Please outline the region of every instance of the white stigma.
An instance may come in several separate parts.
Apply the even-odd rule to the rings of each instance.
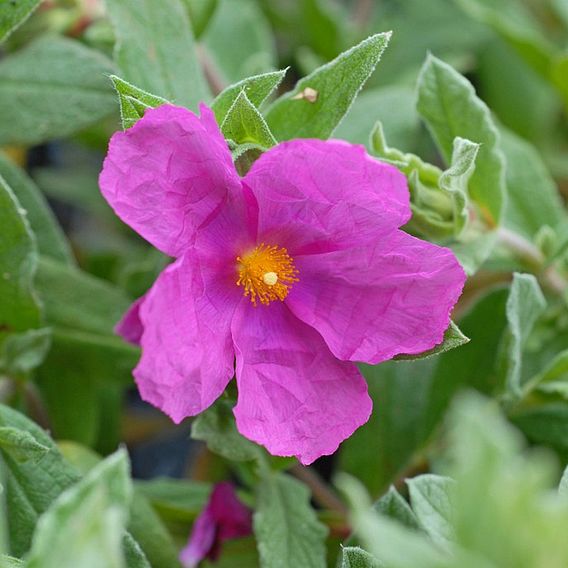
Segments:
[[[263,275],[263,281],[266,285],[270,286],[274,286],[278,281],[278,275],[274,272],[268,272]]]

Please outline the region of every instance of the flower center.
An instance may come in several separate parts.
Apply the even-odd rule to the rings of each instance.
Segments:
[[[293,260],[288,254],[286,249],[275,245],[267,245],[263,243],[250,252],[237,258],[239,276],[236,284],[244,288],[244,296],[249,297],[255,307],[258,301],[266,305],[275,300],[284,301],[293,283],[299,281],[297,277],[298,272],[294,266]]]

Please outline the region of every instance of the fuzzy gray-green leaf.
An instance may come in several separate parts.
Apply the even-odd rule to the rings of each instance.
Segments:
[[[451,67],[433,56],[429,56],[421,71],[418,83],[418,110],[426,122],[447,162],[451,161],[454,139],[460,137],[481,145],[477,157],[475,170],[469,182],[469,195],[478,206],[481,216],[491,229],[500,223],[506,195],[505,178],[505,160],[500,148],[499,135],[488,108],[477,96],[471,84],[461,75]]]
[[[2,230],[2,238],[0,242],[0,332],[24,331],[30,328],[39,327],[41,320],[40,305],[33,288],[33,280],[37,263],[37,252],[35,239],[28,222],[25,211],[20,205],[11,189],[0,176],[0,226]]]
[[[31,43],[21,50],[3,58],[0,62],[0,144],[33,144],[69,135],[99,121],[113,111],[115,104],[112,89],[105,75],[113,71],[112,63],[99,53],[84,46],[76,41],[60,37],[44,37]]]
[[[275,145],[276,141],[264,119],[260,113],[248,98],[244,91],[242,90],[227,113],[221,126],[221,130],[226,138],[231,140],[237,144],[243,144],[250,143],[257,144],[262,148],[267,149]]]
[[[249,77],[224,89],[214,100],[211,107],[215,114],[218,123],[222,124],[223,120],[236,99],[240,94],[243,91],[254,106],[258,108],[282,81],[285,75],[287,70],[275,71]]]
[[[278,141],[295,138],[328,138],[333,132],[349,109],[353,101],[375,68],[390,39],[390,32],[373,35],[299,81],[293,90],[277,99],[267,112],[267,122]],[[305,89],[311,89],[316,94],[311,97],[304,94],[312,92]]]
[[[168,104],[167,100],[161,97],[156,96],[133,85],[115,75],[111,75],[110,78],[115,89],[119,97],[119,101],[122,124],[124,129],[129,128],[141,118],[146,108],[155,108],[164,104]]]
[[[141,88],[173,102],[196,110],[199,102],[207,99],[209,95],[196,54],[195,45],[187,13],[180,0],[162,0],[158,3],[153,0],[107,0],[106,4],[117,36],[115,51],[115,58],[124,79]]]
[[[0,151],[0,175],[10,187],[20,204],[26,211],[30,226],[37,238],[37,245],[39,253],[70,265],[75,263],[71,249],[63,231],[43,194],[33,181],[20,167],[15,164],[4,154]]]
[[[8,38],[11,33],[21,25],[22,25],[38,6],[42,0],[19,0],[15,1],[5,0],[0,0],[0,43]]]
[[[258,487],[258,502],[254,520],[254,529],[262,566],[274,568],[288,568],[294,566],[305,568],[326,568],[326,554],[324,542],[327,535],[327,528],[319,522],[310,504],[310,495],[305,485],[287,475],[268,473],[263,478]]]

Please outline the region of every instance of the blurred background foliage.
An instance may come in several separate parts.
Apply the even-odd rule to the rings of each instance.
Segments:
[[[9,37],[10,21],[0,26],[0,37],[7,36],[0,53],[0,174],[6,187],[0,206],[0,311],[0,395],[3,402],[49,430],[76,471],[85,472],[125,441],[133,467],[135,518],[155,521],[157,544],[148,544],[144,527],[129,526],[154,566],[176,566],[173,541],[181,547],[214,482],[229,477],[251,487],[250,464],[208,449],[221,427],[203,425],[197,440],[189,439],[191,424],[174,427],[167,418],[139,400],[130,376],[139,351],[113,335],[113,327],[130,303],[145,292],[168,261],[120,222],[100,196],[97,179],[110,135],[122,126],[118,99],[108,76],[112,73],[153,94],[194,108],[200,99],[210,103],[224,88],[253,75],[288,69],[275,96],[371,34],[393,30],[390,46],[332,136],[366,145],[370,153],[395,161],[409,177],[415,216],[407,230],[436,242],[450,243],[467,265],[470,278],[453,318],[471,342],[435,357],[413,361],[396,361],[363,369],[376,405],[371,420],[342,445],[337,454],[304,469],[290,460],[274,461],[272,468],[286,469],[311,488],[320,520],[330,528],[329,561],[331,566],[349,532],[343,503],[327,482],[340,471],[355,476],[374,500],[394,485],[405,495],[404,479],[437,470],[446,458],[447,442],[444,420],[453,397],[463,389],[474,389],[497,401],[506,419],[521,431],[527,444],[547,447],[556,458],[544,467],[553,484],[568,461],[568,221],[568,4],[567,0],[193,0],[144,1],[46,0]],[[455,240],[463,230],[434,207],[443,169],[455,165],[451,144],[454,134],[482,144],[476,166],[478,219],[466,207],[462,212],[470,222],[465,241]],[[437,125],[432,81],[478,110],[463,133],[457,117],[449,147]],[[220,566],[254,566],[256,554],[252,538],[228,544]],[[502,162],[501,197],[483,198],[482,164],[489,154]],[[491,113],[478,106],[473,94],[441,63],[424,63],[429,52],[467,77]],[[278,107],[260,107],[277,139],[285,139],[292,128],[279,121]],[[9,550],[16,556],[29,550],[28,526]],[[18,427],[8,409],[0,422],[7,427]],[[139,53],[149,45],[158,50],[145,62]],[[392,557],[384,565],[409,566]],[[25,483],[36,484],[31,466]],[[527,515],[533,505],[515,504]],[[456,530],[470,535],[459,518]],[[36,7],[33,2],[20,2],[24,10]],[[351,499],[363,488],[347,489]],[[47,501],[36,506],[38,514],[46,509]],[[506,194],[504,213],[498,202]]]

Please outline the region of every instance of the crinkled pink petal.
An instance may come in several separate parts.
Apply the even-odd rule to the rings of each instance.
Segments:
[[[399,227],[408,221],[411,215],[406,177],[394,167],[369,157],[362,146],[356,146],[340,141],[308,140],[287,141],[269,150],[258,159],[243,180],[252,190],[259,203],[259,240],[285,247],[292,255],[326,251],[351,246],[355,243],[377,238]]]
[[[129,308],[115,327],[114,331],[126,341],[135,345],[139,345],[143,332],[143,328],[139,313],[142,304],[146,296],[142,296],[133,302]]]
[[[144,330],[141,340],[142,356],[134,374],[140,392],[143,399],[158,407],[178,423],[186,417],[199,413],[213,403],[222,393],[234,373],[234,354],[230,332],[230,323],[235,307],[242,297],[234,281],[234,266],[226,263],[226,259],[207,258],[190,251],[163,271],[145,298],[140,311],[140,317]]]
[[[248,299],[243,299],[236,310],[232,325],[232,330],[237,366],[238,402],[234,410],[238,430],[246,437],[265,446],[271,454],[283,456],[295,456],[305,465],[321,456],[333,453],[341,442],[368,420],[372,404],[367,392],[367,385],[354,364],[337,360],[331,353],[318,333],[295,317],[283,303],[274,302],[268,306],[254,307]]]
[[[398,230],[373,244],[321,254],[295,257],[295,262],[300,274],[300,282],[296,284],[286,300],[287,305],[297,317],[320,332],[334,355],[343,360],[360,361],[375,364],[389,359],[398,354],[419,354],[440,343],[450,322],[450,313],[461,293],[466,277],[453,252],[449,249],[423,241]]]
[[[240,179],[233,165],[230,153],[209,109],[203,105],[201,119],[187,109],[170,105],[166,105],[150,110],[129,130],[113,134],[99,180],[103,195],[121,219],[157,248],[169,255],[177,257],[191,246],[196,231],[211,215],[215,214],[229,191],[240,188]]]
[[[202,560],[207,557],[213,560],[217,559],[221,550],[221,546],[224,541],[247,536],[252,533],[252,511],[240,502],[231,483],[224,482],[215,485],[207,505],[195,522],[192,531],[188,544],[181,552],[180,559],[185,568],[194,568]]]
[[[228,192],[216,214],[208,219],[202,226],[196,235],[194,247],[205,255],[224,263],[231,268],[234,277],[232,285],[236,287],[237,274],[236,270],[237,264],[236,258],[255,246],[258,214],[258,208],[255,197],[248,188],[240,186]]]

